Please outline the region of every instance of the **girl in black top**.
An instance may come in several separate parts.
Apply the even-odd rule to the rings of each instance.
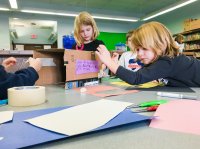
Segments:
[[[105,45],[104,44],[103,41],[99,40],[96,39],[99,34],[99,30],[98,29],[95,21],[89,13],[85,12],[81,12],[75,19],[74,24],[74,37],[76,41],[76,45],[75,45],[71,48],[78,50],[92,51],[96,51],[98,46],[101,44]]]
[[[134,32],[134,36],[132,38],[132,45],[136,48],[137,52],[137,57],[145,66],[136,72],[130,71],[117,64],[112,60],[108,51],[105,46],[101,45],[98,48],[96,52],[103,63],[117,76],[123,80],[130,84],[140,84],[148,82],[153,80],[157,80],[163,78],[165,84],[169,86],[182,87],[200,87],[200,60],[180,54],[179,53],[179,48],[173,39],[170,33],[166,27],[162,24],[157,22],[151,22],[145,24],[140,27]]]

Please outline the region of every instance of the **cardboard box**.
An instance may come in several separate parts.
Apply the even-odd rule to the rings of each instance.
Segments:
[[[200,28],[200,19],[188,19],[184,21],[184,31],[188,31]]]
[[[64,62],[66,67],[66,81],[74,81],[86,79],[96,78],[98,77],[99,69],[101,66],[101,62],[98,60],[96,60],[96,57],[94,52],[88,51],[70,50],[65,50],[64,58]],[[77,68],[78,67],[80,68]]]
[[[36,83],[36,85],[44,85],[55,84],[64,83],[65,81],[65,70],[63,58],[64,53],[64,49],[50,49],[44,50],[45,49],[41,50],[35,50],[33,53],[33,57],[36,58],[41,58],[41,61],[44,61],[45,59],[46,63],[44,66],[44,62],[42,62],[42,66],[43,65],[40,71],[39,72],[39,79]],[[53,64],[52,62],[53,60]]]
[[[42,67],[38,74],[39,74],[39,78],[37,82],[36,81],[36,85],[42,85],[57,84],[63,82],[64,84],[65,80],[65,70],[63,58],[64,53],[64,49],[50,49],[46,50],[42,49],[43,50],[28,50],[22,51],[12,50],[4,51],[0,51],[0,62],[1,62],[5,59],[11,56],[15,57],[17,60],[17,64],[9,70],[8,71],[13,73],[21,69],[26,68],[29,66],[26,62],[29,57],[38,58],[45,60],[45,66],[42,66]],[[50,61],[51,59],[51,63],[47,64],[49,59]]]
[[[33,51],[31,50],[24,51],[12,50],[0,50],[0,63],[2,63],[4,59],[5,60],[7,58],[11,57],[15,57],[17,61],[16,65],[13,66],[8,69],[7,68],[7,72],[13,73],[21,69],[27,68],[29,66],[28,63],[25,62],[29,59],[28,58],[33,56]]]

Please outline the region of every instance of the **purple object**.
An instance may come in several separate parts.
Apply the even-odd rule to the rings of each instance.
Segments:
[[[97,72],[99,71],[98,64],[98,62],[94,60],[76,60],[76,74],[83,74]]]

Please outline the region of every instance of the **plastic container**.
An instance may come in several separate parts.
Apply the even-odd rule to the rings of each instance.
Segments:
[[[127,51],[127,49],[126,44],[122,43],[119,43],[115,44],[115,50],[126,51]]]
[[[74,37],[71,35],[64,35],[63,38],[63,48],[66,49],[72,49],[72,46],[76,43]]]

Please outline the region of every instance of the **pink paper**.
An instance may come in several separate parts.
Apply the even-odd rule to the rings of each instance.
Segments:
[[[134,93],[138,92],[138,90],[132,90],[126,91],[128,90],[121,89],[117,87],[107,86],[102,85],[99,85],[95,86],[91,86],[85,87],[87,91],[83,93],[89,94],[100,97],[104,98],[105,97],[116,96],[125,94]],[[79,88],[74,89],[80,91],[80,88]]]
[[[175,100],[177,101],[172,101],[168,103],[160,105],[154,115],[155,116],[159,116],[157,117],[151,121],[150,126],[150,127],[157,128],[174,131],[193,134],[200,135],[200,101],[188,100]]]

